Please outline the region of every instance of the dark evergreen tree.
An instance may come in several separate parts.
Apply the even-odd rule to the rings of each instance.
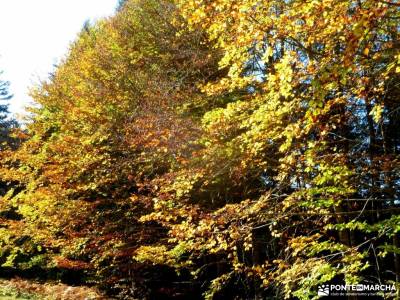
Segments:
[[[0,150],[5,146],[5,144],[9,145],[12,141],[10,134],[11,129],[16,127],[17,123],[14,119],[10,117],[9,108],[9,101],[13,96],[9,91],[9,81],[0,80]],[[1,76],[3,72],[0,72]]]
[[[117,6],[116,10],[119,11],[120,11],[127,1],[128,0],[119,0]]]

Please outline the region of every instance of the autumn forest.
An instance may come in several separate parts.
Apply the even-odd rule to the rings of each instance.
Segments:
[[[106,299],[319,299],[318,288],[322,285],[391,284],[400,292],[400,0],[124,0],[113,16],[84,26],[65,57],[50,77],[30,89],[34,103],[23,126],[5,116],[9,99],[6,82],[0,82],[0,277],[64,283],[73,286],[94,287]],[[382,299],[397,299],[399,293],[379,293]],[[349,295],[347,299],[363,299]]]

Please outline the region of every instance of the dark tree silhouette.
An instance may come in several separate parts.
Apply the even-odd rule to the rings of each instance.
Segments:
[[[10,136],[10,130],[16,127],[17,123],[14,119],[10,117],[9,108],[9,101],[13,96],[9,91],[9,87],[10,83],[7,81],[0,80],[0,149],[4,147],[5,143],[7,144],[11,143],[12,140]],[[0,72],[1,76],[3,72]]]
[[[122,9],[122,8],[125,4],[127,1],[128,0],[119,0],[117,6],[116,10],[118,11]]]

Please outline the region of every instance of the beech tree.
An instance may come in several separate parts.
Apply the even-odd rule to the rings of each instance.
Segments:
[[[224,107],[208,111],[203,118],[204,136],[202,140],[203,148],[194,155],[195,160],[173,180],[173,190],[167,185],[169,203],[161,206],[157,198],[157,211],[147,218],[164,222],[174,216],[177,222],[169,223],[172,245],[190,258],[181,264],[200,276],[218,265],[218,273],[205,296],[211,298],[226,294],[236,282],[243,282],[236,290],[242,297],[267,296],[307,299],[316,297],[317,286],[334,280],[349,283],[374,280],[376,274],[390,282],[399,281],[398,239],[398,177],[399,173],[398,146],[399,104],[396,100],[399,56],[397,18],[399,10],[397,2],[363,1],[216,1],[184,1],[178,1],[181,12],[193,30],[207,30],[210,42],[225,53],[219,63],[220,68],[228,68],[227,77],[203,85],[204,93],[224,98],[227,93],[241,94]],[[153,258],[158,249],[145,247],[140,255],[151,252]],[[206,265],[195,263],[201,257],[214,262]],[[381,275],[382,267],[391,271],[397,276]],[[168,253],[161,246],[159,255]]]
[[[131,258],[138,245],[149,243],[158,237],[165,238],[165,230],[157,224],[142,225],[138,221],[139,216],[151,210],[151,200],[157,188],[150,181],[174,169],[178,162],[187,156],[190,148],[186,144],[196,139],[199,131],[195,111],[202,109],[201,91],[192,83],[217,76],[218,52],[206,46],[204,33],[183,31],[173,22],[179,20],[174,4],[168,1],[127,1],[114,17],[100,21],[85,28],[73,44],[66,59],[60,63],[51,78],[32,89],[32,96],[37,104],[30,110],[32,118],[23,134],[25,141],[18,150],[3,155],[1,175],[5,181],[17,182],[17,186],[2,199],[2,211],[15,211],[19,217],[5,221],[6,226],[0,230],[0,241],[3,250],[0,259],[3,266],[27,272],[39,268],[48,273],[57,268],[66,274],[76,271],[109,288],[120,286],[122,280],[129,290],[132,280],[140,282],[141,267]],[[138,284],[135,297],[142,297],[145,289]],[[153,281],[158,275],[155,270],[148,280]],[[134,272],[138,278],[128,277]],[[196,99],[199,103],[191,106]],[[111,292],[118,293],[119,288]]]
[[[317,287],[323,284],[389,283],[399,286],[400,276],[399,240],[400,154],[400,106],[399,99],[400,48],[398,43],[400,8],[398,1],[352,0],[300,1],[213,0],[195,1],[189,0],[161,1],[127,0],[113,16],[86,27],[52,77],[32,90],[32,95],[38,105],[31,109],[32,117],[20,148],[3,156],[1,180],[17,183],[17,187],[1,199],[1,210],[16,211],[18,218],[4,218],[5,227],[0,228],[1,262],[4,267],[25,270],[37,267],[48,274],[54,269],[81,273],[87,282],[94,282],[121,298],[175,298],[195,295],[200,299],[244,299],[257,298],[318,299]]]

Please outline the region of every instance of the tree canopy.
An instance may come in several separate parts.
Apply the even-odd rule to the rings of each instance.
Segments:
[[[399,96],[400,57],[399,32],[400,4],[396,1],[352,0],[301,1],[209,0],[122,0],[115,16],[85,26],[52,77],[32,89],[32,95],[37,105],[31,108],[32,117],[25,130],[17,135],[24,140],[17,149],[3,149],[0,173],[1,181],[14,183],[1,201],[0,264],[16,272],[41,272],[67,280],[76,273],[84,283],[94,283],[108,290],[109,295],[122,299],[185,299],[191,294],[196,299],[318,299],[317,286],[330,283],[351,284],[384,282],[399,287],[400,277],[400,108]]]

